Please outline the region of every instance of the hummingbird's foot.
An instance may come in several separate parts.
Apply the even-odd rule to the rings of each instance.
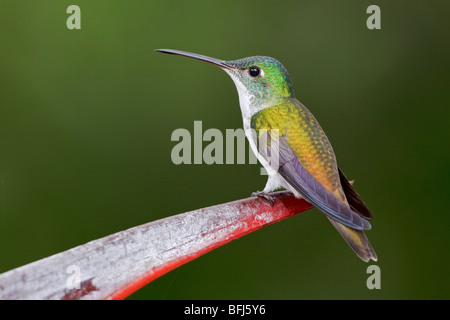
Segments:
[[[264,199],[270,203],[272,207],[274,206],[275,202],[275,200],[270,194],[263,191],[256,191],[258,192],[253,192],[252,195],[254,197],[259,197]]]

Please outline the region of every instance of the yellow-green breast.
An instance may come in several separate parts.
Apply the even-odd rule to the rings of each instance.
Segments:
[[[289,145],[295,153],[302,166],[322,184],[326,189],[335,194],[337,198],[345,201],[345,196],[340,183],[339,175],[335,156],[332,148],[324,132],[315,118],[300,102],[294,98],[284,99],[277,105],[264,109],[256,114],[252,118],[252,127],[257,131],[263,129],[267,130],[274,129],[278,129],[280,137],[285,136]]]

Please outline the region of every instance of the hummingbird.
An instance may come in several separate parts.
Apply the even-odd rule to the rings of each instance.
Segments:
[[[282,188],[290,191],[298,198],[303,198],[324,213],[350,247],[366,263],[371,259],[377,262],[377,256],[363,230],[371,230],[369,220],[373,218],[371,213],[349,180],[338,167],[334,151],[325,133],[314,116],[295,96],[291,79],[285,67],[276,59],[264,56],[254,56],[228,61],[213,58],[199,54],[169,49],[157,49],[158,52],[188,57],[212,64],[222,69],[231,77],[237,89],[245,134],[254,153],[268,173],[268,179],[264,191],[253,193],[273,202],[269,192]]]

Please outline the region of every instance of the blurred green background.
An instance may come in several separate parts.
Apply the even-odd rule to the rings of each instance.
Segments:
[[[355,184],[376,218],[368,235],[378,255],[381,272],[381,290],[367,290],[367,265],[358,259],[323,216],[314,209],[241,238],[167,274],[129,297],[136,299],[450,299],[449,246],[449,128],[450,68],[448,1],[266,1],[56,1],[1,1],[0,6],[0,219],[0,273],[121,230],[178,213],[243,198],[264,187],[266,177],[259,175],[259,165],[174,165],[171,161],[172,131],[184,127],[193,133],[193,120],[203,120],[203,128],[241,128],[242,122],[235,85],[224,72],[207,64],[189,59],[155,53],[156,48],[180,49],[229,60],[254,55],[267,55],[279,59],[290,72],[297,98],[313,112],[331,140],[341,168]],[[66,29],[67,7],[73,3],[81,7],[81,30]],[[381,7],[381,30],[368,30],[366,8],[373,3]]]

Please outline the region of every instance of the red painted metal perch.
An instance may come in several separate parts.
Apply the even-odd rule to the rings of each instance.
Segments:
[[[176,215],[125,230],[9,271],[0,275],[0,299],[123,299],[153,280],[178,267],[218,247],[268,225],[312,208],[310,204],[302,199],[297,199],[287,192],[273,193],[275,203],[273,207],[266,200],[254,197]]]

